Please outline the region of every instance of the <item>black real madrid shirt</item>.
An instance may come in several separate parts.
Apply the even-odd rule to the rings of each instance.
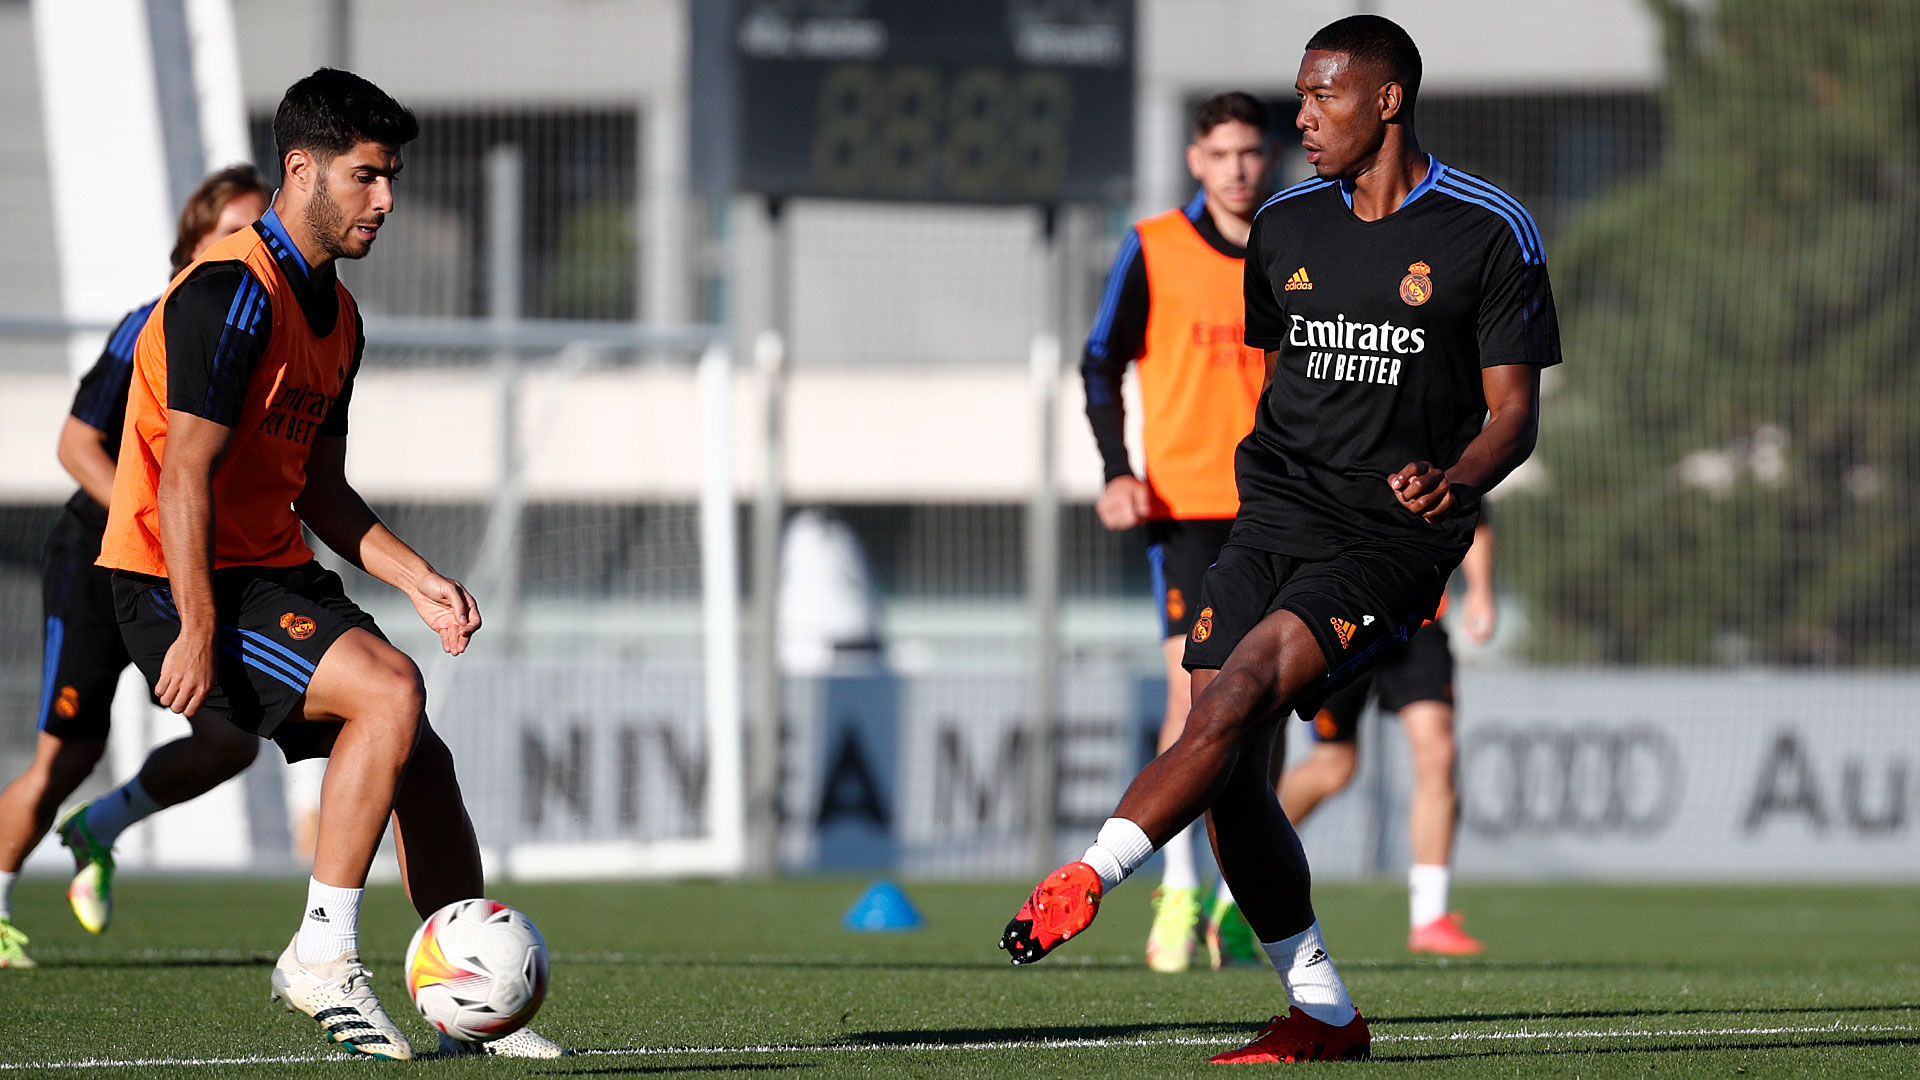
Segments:
[[[1377,221],[1363,221],[1350,208],[1351,191],[1341,181],[1313,179],[1278,193],[1255,214],[1245,267],[1246,345],[1278,352],[1271,384],[1235,457],[1241,508],[1229,542],[1308,559],[1326,559],[1356,544],[1410,542],[1434,549],[1437,561],[1457,562],[1469,545],[1479,506],[1472,504],[1434,525],[1398,505],[1386,477],[1414,460],[1450,468],[1483,426],[1487,412],[1480,369],[1513,363],[1549,366],[1561,361],[1557,321],[1539,232],[1524,207],[1490,183],[1429,158],[1427,174],[1396,211]]]

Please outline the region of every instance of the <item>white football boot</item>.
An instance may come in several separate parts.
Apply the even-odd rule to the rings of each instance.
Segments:
[[[460,1041],[442,1032],[439,1039],[439,1056],[445,1057],[477,1055],[488,1055],[517,1058],[558,1058],[566,1055],[567,1051],[559,1045],[528,1028],[524,1027],[500,1039],[479,1043]]]
[[[318,1021],[329,1038],[356,1052],[391,1060],[409,1060],[414,1057],[411,1044],[386,1013],[370,985],[370,972],[360,963],[357,951],[350,951],[324,964],[303,964],[297,959],[296,936],[281,955],[271,975],[272,999],[283,1003],[288,1010],[302,1013]]]

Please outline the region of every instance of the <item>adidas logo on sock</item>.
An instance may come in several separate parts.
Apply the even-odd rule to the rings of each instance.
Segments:
[[[1311,967],[1328,960],[1328,954],[1321,948],[1316,948],[1313,953],[1302,967]]]
[[[307,916],[310,920],[321,923],[327,923],[329,920],[323,906],[316,906],[307,913]]]

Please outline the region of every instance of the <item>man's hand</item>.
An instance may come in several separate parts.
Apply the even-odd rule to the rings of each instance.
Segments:
[[[154,693],[161,705],[188,718],[195,716],[215,681],[214,645],[211,638],[190,633],[183,629],[166,652]]]
[[[1463,628],[1469,639],[1475,644],[1484,644],[1492,637],[1496,624],[1496,605],[1491,588],[1471,588],[1467,591],[1463,607]]]
[[[1438,522],[1447,516],[1456,506],[1454,493],[1446,472],[1424,461],[1410,463],[1388,476],[1387,481],[1399,503],[1410,512],[1418,515],[1429,522]]]
[[[481,618],[476,603],[460,583],[437,573],[430,572],[416,581],[408,594],[424,623],[439,635],[443,649],[448,655],[457,656],[464,652],[470,637],[481,627]]]
[[[1096,504],[1096,513],[1103,525],[1111,531],[1120,531],[1135,527],[1145,521],[1150,509],[1151,498],[1148,486],[1137,477],[1128,475],[1114,478],[1108,482]]]

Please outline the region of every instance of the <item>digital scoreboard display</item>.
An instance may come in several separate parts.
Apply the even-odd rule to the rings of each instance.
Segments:
[[[997,203],[1126,199],[1130,190],[1133,132],[1134,14],[1132,0],[736,0],[729,44],[737,78],[736,177],[740,189],[772,195]]]

